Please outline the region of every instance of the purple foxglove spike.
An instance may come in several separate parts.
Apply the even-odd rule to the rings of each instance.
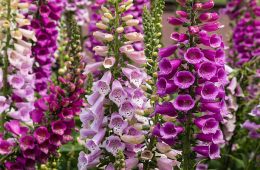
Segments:
[[[173,117],[175,117],[177,114],[176,110],[175,110],[172,102],[162,102],[164,103],[160,104],[157,103],[155,107],[155,113],[159,114],[166,115]]]
[[[86,96],[87,100],[90,105],[94,105],[98,100],[100,98],[100,94],[101,93],[95,92],[90,95]]]
[[[99,129],[99,130],[96,135],[92,138],[93,142],[95,142],[95,144],[100,144],[103,139],[105,135],[106,131],[105,129]]]
[[[109,136],[106,140],[104,145],[105,145],[106,150],[111,153],[115,156],[118,152],[119,150],[124,151],[125,147],[125,144],[121,142],[121,139],[117,136]]]
[[[222,25],[218,22],[213,22],[211,23],[207,23],[201,26],[201,29],[206,31],[209,32],[213,32],[218,30],[219,29],[224,27],[224,25]]]
[[[174,84],[178,86],[178,87],[182,89],[186,89],[193,85],[195,81],[195,77],[194,76],[191,72],[187,71],[178,71],[174,76]]]
[[[114,80],[113,84],[112,85],[112,89],[109,95],[109,99],[113,101],[119,108],[121,105],[125,100],[127,96],[127,95],[123,88],[121,84],[118,80]]]
[[[185,23],[185,21],[179,18],[173,17],[168,17],[167,21],[169,22],[167,23],[174,25],[174,26],[181,25]]]
[[[196,135],[196,138],[201,141],[206,142],[212,142],[212,140],[213,134],[206,134],[200,133]]]
[[[167,78],[171,78],[177,70],[179,66],[180,66],[182,61],[178,59],[170,60],[169,60],[165,58],[161,60],[159,64],[159,69],[160,69],[159,73],[159,77],[162,76]]]
[[[140,108],[142,108],[146,100],[147,100],[142,90],[140,89],[136,89],[133,93],[132,100],[133,104]]]
[[[219,94],[219,90],[217,86],[213,85],[215,84],[211,82],[206,82],[203,86],[201,91],[201,95],[203,99],[210,100],[215,100],[218,94]]]
[[[203,61],[204,59],[204,55],[199,48],[195,47],[192,47],[191,49],[190,47],[184,55],[185,60],[191,64],[197,64]]]
[[[91,140],[87,140],[85,146],[91,153],[94,152],[98,151],[99,149],[98,143],[97,145],[91,138]]]
[[[98,91],[101,95],[105,95],[104,96],[108,94],[110,90],[110,85],[109,87],[112,77],[112,75],[110,71],[107,71],[100,80],[95,83],[94,84],[94,91]]]
[[[44,17],[48,17],[48,16],[50,13],[51,12],[48,6],[46,5],[42,5],[39,10],[41,16]]]
[[[171,56],[177,49],[179,47],[176,45],[172,45],[167,47],[161,48],[159,50],[159,55],[158,53],[159,57],[163,58]]]
[[[198,71],[198,75],[202,78],[207,79],[205,80],[209,80],[215,76],[217,71],[217,68],[215,64],[210,62],[204,62],[200,64]]]
[[[134,115],[136,109],[134,105],[135,104],[131,104],[133,103],[129,101],[124,101],[126,102],[122,103],[121,107],[119,109],[119,114],[126,118],[130,120]]]
[[[173,104],[175,109],[181,111],[188,111],[190,110],[195,106],[195,102],[190,95],[184,94],[186,95],[180,95],[175,98],[177,99],[175,99]]]
[[[156,159],[157,165],[157,167],[161,170],[170,170],[174,169],[173,167],[177,165],[173,162],[175,161],[167,158],[160,157],[162,158],[158,158]]]
[[[26,151],[24,150],[30,149],[34,149],[35,145],[34,142],[34,138],[31,136],[30,136],[26,135],[28,136],[23,136],[19,139],[19,143],[21,150]]]
[[[222,38],[216,34],[214,34],[210,37],[209,42],[211,47],[214,48],[219,48],[220,47],[222,42]]]
[[[129,158],[125,160],[125,166],[126,170],[131,170],[137,166],[138,162],[139,162],[137,158]]]
[[[67,129],[66,125],[63,121],[59,120],[58,121],[52,122],[51,125],[52,132],[58,135],[63,135],[66,129]]]
[[[34,103],[35,108],[37,108],[43,111],[44,111],[48,110],[47,101],[48,100],[47,97],[43,97],[39,99]]]
[[[35,151],[34,149],[28,149],[22,152],[23,153],[23,157],[28,159],[35,160],[36,156]]]
[[[124,68],[123,67],[122,71],[125,76],[129,79],[131,83],[137,87],[139,87],[141,85],[145,78],[144,74],[137,68],[136,69]]]
[[[40,127],[39,127],[35,130],[34,135],[35,138],[38,143],[41,144],[45,142],[45,141],[49,139],[50,135],[47,128],[43,126],[42,126]]]
[[[220,158],[220,150],[219,146],[215,144],[211,144],[209,147],[209,155],[210,159],[216,159]]]
[[[153,127],[152,133],[154,136],[161,137],[160,133],[160,129],[161,127],[159,123],[157,124]]]
[[[199,27],[197,26],[190,26],[189,25],[188,30],[191,35],[196,35],[201,31]]]
[[[251,112],[251,113],[248,114],[254,117],[260,117],[260,105],[256,106]]]

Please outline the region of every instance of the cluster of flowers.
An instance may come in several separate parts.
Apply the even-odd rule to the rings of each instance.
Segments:
[[[66,10],[69,11],[73,11],[75,14],[75,18],[77,22],[77,23],[79,26],[83,26],[87,23],[89,22],[89,13],[88,8],[91,2],[90,1],[80,0],[76,0],[71,2],[69,1],[67,1],[66,4]]]
[[[132,44],[143,41],[143,37],[142,33],[125,31],[129,27],[138,26],[139,22],[137,19],[133,19],[133,15],[124,13],[133,6],[132,0],[120,2],[116,1],[110,3],[110,10],[103,6],[101,8],[103,15],[101,16],[102,20],[96,23],[97,28],[103,31],[96,31],[92,34],[96,39],[107,45],[101,46],[96,46],[92,49],[97,54],[106,58],[102,61],[98,62],[104,73],[101,79],[96,76],[97,81],[93,83],[92,93],[86,97],[89,105],[79,115],[84,127],[80,130],[81,139],[90,153],[87,154],[82,151],[79,156],[78,165],[78,169],[87,169],[96,166],[104,167],[107,169],[120,169],[122,168],[131,169],[137,166],[138,162],[138,154],[142,149],[145,138],[145,132],[141,129],[147,122],[145,118],[137,113],[141,114],[146,107],[147,101],[141,86],[145,81],[147,77],[141,65],[147,62],[143,51],[135,51]],[[85,69],[93,71],[97,69],[97,63],[88,65]]]
[[[11,128],[16,128],[16,124],[24,123],[26,127],[32,124],[30,113],[34,108],[33,104],[34,100],[34,83],[35,77],[32,70],[34,60],[31,56],[31,48],[32,44],[31,41],[37,41],[33,31],[24,28],[30,24],[30,20],[25,18],[23,14],[30,7],[30,3],[21,3],[15,0],[5,4],[6,6],[1,12],[1,19],[0,23],[1,27],[1,34],[5,32],[3,39],[3,44],[1,44],[1,53],[4,57],[1,59],[4,66],[0,68],[0,91],[1,89],[0,102],[1,129],[0,136],[0,157],[8,155],[14,152],[13,148],[17,146],[17,141],[20,135],[29,128],[25,127],[21,130],[21,133],[13,134]],[[10,120],[9,122],[5,122],[6,120]]]
[[[5,128],[15,137],[19,137],[19,140],[12,142],[19,142],[19,149],[16,147],[16,161],[9,161],[5,162],[5,167],[10,170],[22,167],[27,167],[24,169],[35,169],[35,163],[46,163],[51,155],[52,156],[58,155],[57,150],[61,145],[73,140],[72,132],[75,128],[74,116],[78,115],[83,105],[83,101],[82,96],[85,92],[84,88],[83,88],[85,77],[82,73],[85,65],[81,63],[81,57],[74,57],[75,62],[73,66],[67,66],[68,71],[64,77],[59,77],[59,86],[51,84],[49,88],[49,94],[37,100],[34,105],[35,109],[30,114],[31,117],[34,124],[34,129],[27,128],[17,121],[13,120],[5,123]],[[2,150],[8,149],[11,150],[14,148],[6,147]]]
[[[233,1],[229,2],[229,5],[227,6],[226,13],[230,18],[236,17],[240,19],[238,19],[233,31],[233,46],[231,50],[230,49],[230,53],[231,59],[234,61],[228,61],[232,64],[231,65],[236,67],[240,66],[249,61],[255,56],[256,56],[260,54],[259,48],[258,48],[260,44],[260,24],[259,20],[260,12],[260,6],[257,5],[257,1],[255,0],[251,0],[249,1],[241,2]],[[236,8],[237,12],[234,11]],[[240,5],[242,4],[243,6]],[[231,11],[233,12],[228,12]]]
[[[34,70],[36,78],[35,83],[36,92],[37,92],[41,95],[45,95],[47,92],[47,87],[50,80],[51,72],[51,68],[54,61],[54,54],[57,49],[58,27],[58,22],[60,19],[64,8],[64,4],[63,0],[52,0],[47,2],[41,0],[37,10],[37,14],[34,15],[39,15],[33,19],[31,23],[30,28],[32,30],[36,33],[37,40],[38,40],[36,44],[32,47],[32,52],[35,59],[35,63]]]
[[[88,51],[92,54],[92,59],[94,59],[96,61],[101,61],[103,57],[94,52],[93,49],[95,46],[102,45],[102,42],[98,41],[93,35],[93,32],[97,31],[98,29],[96,25],[96,23],[102,20],[104,20],[104,16],[103,18],[96,12],[101,9],[100,8],[102,4],[106,3],[107,2],[103,0],[99,0],[92,4],[91,5],[91,17],[90,22],[88,25],[88,38],[85,42],[85,46]],[[139,22],[138,26],[129,26],[126,28],[125,29],[125,33],[132,32],[143,32],[142,21],[142,17],[143,7],[148,5],[150,1],[146,0],[138,0],[134,2],[132,7],[127,11],[126,10],[125,15],[130,14],[139,21]],[[138,51],[142,51],[143,49],[143,43],[139,42],[137,42],[133,44],[134,49]]]
[[[251,120],[247,120],[243,123],[242,127],[248,130],[249,132],[249,136],[250,138],[259,139],[260,137],[260,132],[259,134],[260,126],[259,120],[260,118],[260,105],[259,105],[255,107],[249,115],[253,117],[253,118],[252,122]],[[259,123],[256,123],[257,122]]]
[[[218,14],[214,12],[203,12],[210,9],[215,5],[213,0],[202,3],[199,2],[195,3],[183,0],[178,2],[190,12],[180,11],[176,12],[177,17],[169,17],[168,22],[173,25],[178,26],[183,25],[189,27],[186,33],[172,32],[171,39],[175,41],[177,45],[173,45],[160,49],[159,54],[160,58],[157,87],[159,96],[177,94],[173,101],[165,102],[157,105],[155,111],[160,114],[172,116],[178,116],[178,120],[185,125],[185,130],[181,127],[175,126],[170,122],[165,123],[154,130],[154,134],[160,138],[164,142],[172,144],[180,133],[184,130],[186,136],[191,134],[187,134],[188,129],[192,126],[191,120],[198,127],[196,138],[200,141],[192,149],[200,155],[213,159],[220,158],[220,152],[219,145],[224,143],[223,136],[219,124],[223,119],[227,112],[225,102],[225,92],[224,87],[228,82],[226,72],[224,68],[225,61],[224,46],[221,36],[211,33],[223,27],[218,21]],[[172,60],[170,56],[179,48],[178,58]],[[195,19],[194,11],[202,12]],[[198,39],[199,47],[193,39]],[[195,23],[196,19],[200,21],[200,24]],[[202,116],[196,116],[199,112]]]

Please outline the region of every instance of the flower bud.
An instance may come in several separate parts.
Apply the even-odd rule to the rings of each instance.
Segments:
[[[129,26],[137,26],[139,24],[139,20],[135,19],[131,19],[127,21],[126,20],[126,25]]]
[[[109,19],[113,19],[113,17],[110,13],[106,12],[105,14],[104,12],[104,16]]]
[[[172,148],[167,144],[166,143],[158,142],[156,145],[156,147],[160,153],[166,153],[170,151],[171,151]]]
[[[6,21],[3,21],[2,26],[5,28],[9,28],[10,26],[10,22],[8,20],[4,20]]]
[[[123,21],[127,21],[128,20],[133,19],[133,15],[129,14],[123,17],[122,18]]]
[[[115,61],[115,58],[113,57],[106,57],[103,62],[104,69],[105,68],[110,68],[114,65]]]
[[[105,30],[109,27],[108,26],[100,22],[96,23],[97,28],[104,30]]]
[[[13,31],[11,31],[11,36],[16,39],[21,40],[23,35],[22,35],[21,31],[17,30]]]
[[[122,12],[126,10],[126,5],[122,5],[119,7],[119,11]]]
[[[28,9],[30,4],[28,3],[19,3],[18,6],[20,9]]]
[[[30,21],[27,19],[15,18],[16,22],[18,23],[20,27],[28,25],[30,25]]]
[[[117,33],[122,33],[124,30],[124,28],[122,27],[118,27],[116,30]]]
[[[110,20],[107,18],[103,16],[101,18],[102,22],[106,24],[109,23]]]
[[[187,12],[179,10],[177,12],[176,10],[176,15],[182,18],[187,18],[188,16]]]
[[[101,10],[105,13],[109,13],[109,11],[106,7],[102,6],[101,5]]]
[[[129,5],[133,3],[133,0],[128,0],[124,2],[125,5]]]
[[[145,140],[145,136],[143,135],[135,135],[137,136],[127,135],[126,134],[121,136],[122,141],[127,142],[125,143],[136,144],[140,144]]]

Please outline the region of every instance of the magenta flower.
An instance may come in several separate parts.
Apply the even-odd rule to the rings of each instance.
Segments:
[[[160,104],[157,103],[155,107],[155,113],[159,114],[166,115],[173,117],[177,115],[177,113],[174,107],[172,102],[162,102],[164,103]]]
[[[159,49],[159,56],[162,58],[168,57],[172,55],[177,49],[178,47],[175,45],[173,45],[171,46]]]
[[[194,84],[195,78],[193,74],[191,72],[187,71],[179,71],[175,74],[174,78],[174,82],[178,87],[182,89],[186,89],[190,87],[190,86]]]
[[[212,144],[208,146],[195,146],[193,149],[194,151],[203,156],[210,157],[212,159],[216,159],[220,158],[220,150],[219,146],[215,144]]]
[[[199,48],[193,47],[194,48],[189,48],[185,54],[184,55],[185,60],[191,64],[197,64],[203,61],[204,57],[204,55]]]
[[[217,71],[217,68],[215,64],[210,62],[204,62],[200,64],[198,71],[198,75],[202,78],[207,79],[205,80],[209,80],[215,76]]]
[[[47,128],[42,126],[43,127],[39,127],[35,130],[34,135],[35,138],[39,144],[41,144],[45,142],[45,141],[49,139],[50,135]]]
[[[217,96],[219,93],[218,87],[212,83],[210,82],[206,82],[202,88],[201,93],[202,98],[204,99],[211,100],[215,100]]]
[[[174,108],[180,111],[188,111],[192,109],[195,105],[195,103],[191,96],[186,94],[184,95],[178,95],[174,101],[173,106],[174,104]]]

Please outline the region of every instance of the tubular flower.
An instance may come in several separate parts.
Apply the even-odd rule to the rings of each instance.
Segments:
[[[230,50],[230,59],[227,61],[229,62],[231,66],[237,67],[242,65],[249,61],[254,57],[259,55],[259,35],[260,29],[259,18],[260,14],[259,11],[260,7],[257,5],[257,1],[256,0],[244,1],[240,1],[234,0],[230,2],[229,3],[224,11],[231,19],[235,17],[238,18],[235,23],[235,25],[233,29],[232,42],[233,42],[232,46],[234,46]]]
[[[50,94],[39,99],[34,103],[35,108],[30,112],[30,116],[33,122],[35,129],[31,130],[28,128],[23,126],[19,121],[13,120],[5,123],[5,129],[15,136],[19,134],[19,141],[14,141],[9,139],[6,141],[1,139],[2,145],[5,149],[4,152],[8,153],[11,147],[18,142],[20,148],[16,157],[16,161],[5,161],[5,167],[10,170],[17,166],[25,166],[23,167],[34,169],[36,163],[46,163],[50,155],[57,154],[57,150],[60,146],[73,140],[72,133],[75,128],[74,116],[78,115],[83,105],[83,99],[81,98],[84,93],[83,85],[85,77],[82,73],[84,66],[80,61],[74,57],[74,67],[68,67],[67,75],[63,77],[59,77],[60,84],[58,85],[51,84],[49,87]],[[76,74],[75,68],[80,69]],[[20,160],[24,160],[21,163]]]
[[[84,169],[94,167],[104,166],[108,169],[125,168],[129,164],[123,160],[134,159],[135,164],[131,165],[134,169],[138,163],[138,154],[143,146],[146,132],[142,130],[142,126],[147,124],[146,118],[135,113],[142,112],[147,106],[147,101],[144,92],[141,88],[147,78],[146,74],[141,66],[147,61],[143,51],[135,48],[135,43],[142,43],[143,37],[142,33],[130,28],[139,24],[134,16],[127,12],[132,5],[132,1],[126,1],[120,2],[116,1],[108,3],[111,8],[101,7],[102,15],[100,17],[101,21],[95,23],[97,27],[93,32],[93,36],[100,41],[102,45],[97,45],[93,47],[93,51],[101,57],[101,65],[91,70],[93,64],[87,65],[85,69],[86,73],[98,71],[103,74],[98,74],[94,76],[94,81],[91,92],[86,96],[88,104],[82,111],[80,115],[80,119],[82,123],[82,127],[80,131],[81,139],[89,152],[87,154],[82,151],[78,159],[78,169]],[[109,163],[105,165],[101,164],[103,159],[107,159]],[[111,156],[118,160],[124,161],[111,162]]]
[[[35,57],[35,63],[34,70],[36,79],[35,82],[35,86],[36,90],[39,94],[44,95],[47,93],[47,86],[50,81],[51,71],[51,67],[55,60],[54,55],[57,49],[58,27],[59,21],[61,17],[64,7],[63,1],[59,0],[52,0],[45,3],[40,3],[42,4],[36,8],[38,8],[36,12],[39,17],[36,17],[36,13],[31,23],[30,29],[36,32],[36,37],[38,40],[32,48],[33,54],[34,59]]]
[[[189,13],[177,11],[177,17],[172,17],[167,21],[173,25],[190,25],[185,33],[173,33],[171,37],[175,40],[176,44],[160,49],[159,54],[159,67],[157,87],[159,96],[169,98],[167,95],[175,94],[175,97],[161,104],[157,104],[155,111],[158,114],[178,115],[176,123],[183,125],[181,132],[188,136],[191,129],[199,129],[200,132],[195,135],[196,139],[199,140],[199,144],[191,143],[183,148],[183,159],[182,166],[189,169],[189,162],[191,149],[196,152],[199,156],[208,157],[211,159],[216,159],[220,157],[220,150],[219,145],[224,143],[223,136],[219,124],[227,113],[225,102],[225,95],[224,88],[227,83],[227,78],[224,66],[225,62],[224,46],[221,36],[216,34],[208,34],[219,29],[223,26],[217,22],[219,14],[206,11],[214,6],[214,1],[210,0],[208,2],[198,3],[179,2],[183,7],[188,9],[192,8],[199,13],[198,19],[201,21],[201,25],[194,22],[197,19],[192,10]],[[154,128],[154,135],[160,137],[164,142],[164,138],[170,135],[170,129],[172,138],[178,134],[177,128],[168,128],[167,134],[161,131],[160,124]],[[191,138],[183,137],[180,140],[185,143]],[[177,58],[172,59],[170,56],[174,53]],[[197,112],[201,112],[200,116],[195,116]],[[197,42],[193,41],[196,37],[199,41]],[[187,39],[180,38],[180,34]],[[174,90],[170,90],[174,86]],[[170,113],[174,111],[176,114]],[[176,54],[177,49],[179,53]]]
[[[29,126],[33,125],[30,117],[30,113],[34,108],[33,104],[35,100],[34,93],[35,85],[34,87],[35,75],[33,71],[33,67],[34,59],[31,57],[32,53],[31,47],[32,43],[36,41],[35,32],[28,29],[27,26],[30,25],[31,21],[25,17],[25,13],[31,10],[27,10],[22,7],[23,3],[16,1],[8,1],[1,7],[0,18],[0,35],[3,40],[0,45],[0,52],[2,55],[0,62],[2,64],[0,70],[0,89],[1,93],[0,98],[0,141],[0,167],[1,169],[6,159],[3,159],[13,154],[15,146],[19,148],[19,140],[23,143],[28,140],[28,145],[26,144],[20,146],[22,150],[28,149],[32,149],[33,145],[30,146],[31,140],[29,136],[24,136],[29,130]],[[32,7],[31,3],[25,3],[25,7]],[[19,138],[23,136],[25,138]]]

